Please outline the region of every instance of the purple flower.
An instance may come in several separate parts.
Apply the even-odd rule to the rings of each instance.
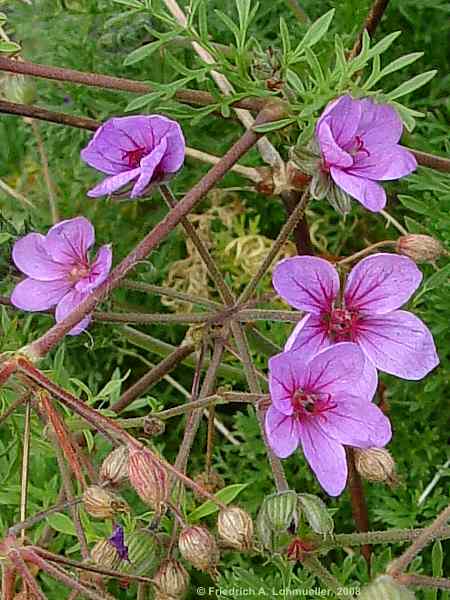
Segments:
[[[20,239],[14,245],[12,256],[15,264],[27,277],[14,288],[10,300],[16,307],[28,311],[45,311],[56,305],[55,317],[57,322],[61,321],[81,303],[87,295],[106,279],[111,268],[112,254],[110,246],[106,244],[100,248],[94,260],[89,262],[88,251],[94,243],[95,235],[93,225],[85,217],[77,217],[72,219],[63,221],[51,227],[46,236],[38,233],[31,233]],[[78,335],[88,326],[91,317],[87,316],[69,331],[69,335]]]
[[[391,429],[389,421],[378,407],[371,402],[374,392],[373,386],[362,378],[366,359],[357,344],[343,342],[324,350],[309,360],[302,360],[297,352],[285,352],[272,357],[269,362],[269,384],[272,403],[266,414],[265,427],[270,446],[278,457],[285,458],[292,454],[301,443],[305,457],[320,483],[327,493],[333,496],[339,495],[345,487],[347,476],[347,465],[344,444],[360,448],[381,447],[388,443],[391,437]]]
[[[370,211],[377,212],[383,209],[386,203],[386,195],[384,189],[376,181],[397,179],[407,175],[416,169],[417,165],[415,157],[398,143],[402,133],[402,122],[395,110],[387,104],[376,104],[369,99],[355,100],[348,95],[339,98],[328,105],[316,124],[316,136],[322,155],[322,170],[330,175],[335,184],[366,207]]]
[[[81,157],[86,163],[109,176],[87,193],[89,197],[98,197],[111,194],[123,188],[129,183],[134,182],[130,196],[134,198],[144,195],[152,184],[163,182],[180,169],[184,161],[185,151],[185,141],[179,124],[165,117],[154,115],[147,116],[135,116],[110,119],[98,129],[86,148],[81,151]]]
[[[128,548],[125,543],[123,526],[122,528],[120,525],[115,525],[113,531],[112,535],[107,540],[113,545],[117,552],[119,556],[122,560],[129,561]]]
[[[348,276],[341,300],[339,275],[336,269],[323,258],[302,256],[281,260],[274,269],[273,284],[278,293],[293,307],[308,313],[295,328],[286,345],[285,350],[301,351],[302,355],[312,355],[335,343],[349,341],[357,343],[368,358],[366,362],[365,376],[376,380],[375,368],[406,379],[416,380],[421,379],[439,363],[431,333],[421,320],[412,313],[398,309],[411,297],[421,282],[422,274],[413,261],[407,257],[381,252],[365,258],[354,267]]]

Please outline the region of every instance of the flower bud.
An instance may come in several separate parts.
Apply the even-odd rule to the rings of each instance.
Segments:
[[[416,596],[413,592],[404,586],[397,582],[391,577],[383,574],[367,586],[361,589],[359,596],[358,595],[359,600],[415,600]]]
[[[155,460],[149,451],[130,448],[128,464],[128,474],[130,482],[142,500],[148,505],[155,510],[156,513],[160,513],[169,493],[169,479],[166,471],[157,460]]]
[[[366,480],[376,482],[385,482],[392,485],[396,482],[395,463],[391,455],[386,449],[373,447],[366,449],[355,449],[355,466],[359,474]]]
[[[194,478],[195,483],[196,483],[210,493],[214,494],[225,486],[224,481],[220,474],[213,470],[212,469],[209,473],[205,471],[197,474]],[[202,501],[204,500],[204,497],[194,491],[194,495]]]
[[[119,485],[128,479],[128,450],[127,446],[120,446],[111,452],[110,452],[103,462],[100,471],[100,481],[113,485]]]
[[[155,600],[182,600],[185,596],[188,590],[189,582],[189,574],[179,561],[173,559],[169,559],[162,562],[158,570],[153,579],[154,584],[156,588],[156,595]]]
[[[218,518],[218,531],[220,538],[230,546],[239,550],[247,550],[251,548],[253,536],[253,522],[249,514],[245,511],[236,506],[232,506],[220,511]]]
[[[121,571],[128,573],[150,577],[158,566],[161,556],[161,549],[156,538],[155,534],[146,529],[141,529],[125,535],[125,542],[128,552],[128,562],[123,565]]]
[[[36,87],[34,82],[30,77],[26,77],[21,74],[16,74],[12,75],[7,75],[3,83],[3,92],[6,99],[12,102],[30,105],[34,103],[36,99]]]
[[[214,538],[206,528],[198,526],[185,527],[180,534],[178,544],[180,552],[183,558],[190,563],[196,568],[203,571],[210,571],[214,572],[217,566],[219,559],[219,550],[216,542]]]
[[[144,420],[143,430],[146,436],[151,437],[156,437],[163,434],[165,430],[165,425],[164,421],[156,417],[148,416]]]
[[[125,513],[129,512],[129,506],[123,499],[109,491],[97,485],[92,485],[86,489],[83,495],[83,505],[86,511],[92,516],[98,518],[110,518],[119,513]]]
[[[396,251],[400,254],[407,256],[417,263],[424,262],[431,262],[437,259],[447,252],[441,242],[428,235],[416,234],[409,234],[400,237],[397,241],[396,246]]]
[[[298,501],[303,514],[313,531],[322,535],[332,534],[334,527],[334,522],[324,502],[317,496],[310,494],[303,493],[298,495]]]
[[[106,539],[102,539],[97,542],[91,551],[91,558],[95,564],[106,569],[117,570],[122,562],[119,554],[115,547]]]

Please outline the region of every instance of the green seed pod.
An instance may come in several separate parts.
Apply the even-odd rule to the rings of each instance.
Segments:
[[[125,535],[125,544],[128,549],[128,554],[129,562],[124,562],[121,569],[122,572],[151,577],[158,566],[161,556],[161,549],[154,535],[149,530],[141,529]]]
[[[36,91],[36,87],[32,79],[21,74],[7,75],[3,83],[3,89],[4,95],[8,101],[18,103],[29,105],[33,104],[35,101],[37,96]]]
[[[298,501],[297,494],[293,491],[286,491],[266,497],[263,502],[259,511],[256,522],[256,528],[258,536],[262,544],[267,548],[274,549],[274,544],[277,534],[285,533],[291,527],[297,528],[298,520]]]
[[[392,577],[385,575],[380,576],[366,587],[362,588],[359,597],[358,595],[359,600],[415,600],[416,598],[415,593],[397,582]]]
[[[310,494],[299,494],[298,499],[302,512],[313,531],[323,535],[332,534],[334,527],[334,522],[324,502],[317,496]]]
[[[247,550],[251,548],[253,536],[253,522],[250,515],[247,512],[236,506],[232,506],[220,511],[218,518],[218,531],[220,538],[230,546],[239,550]]]
[[[189,574],[179,561],[173,559],[169,559],[162,562],[158,570],[153,579],[156,590],[156,600],[181,600],[185,597],[188,590],[189,582]]]
[[[97,485],[92,485],[87,488],[83,495],[83,505],[87,513],[92,516],[98,518],[111,518],[120,513],[125,513],[129,512],[129,506],[124,500],[115,494]]]
[[[91,558],[95,564],[106,569],[116,570],[122,565],[122,561],[116,549],[106,538],[97,542],[91,551]]]
[[[276,531],[284,531],[290,527],[294,520],[295,524],[298,520],[298,499],[297,494],[293,491],[286,491],[278,494],[274,494],[264,499],[263,506],[271,528]]]

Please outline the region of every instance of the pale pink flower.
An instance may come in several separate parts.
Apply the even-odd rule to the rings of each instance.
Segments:
[[[81,303],[87,295],[106,279],[111,268],[112,254],[109,244],[101,246],[94,260],[90,262],[88,252],[95,242],[94,227],[85,217],[78,217],[57,223],[50,229],[46,236],[38,233],[31,233],[20,239],[14,244],[12,258],[18,269],[28,277],[14,288],[10,300],[16,307],[28,311],[45,311],[56,306],[55,317],[57,322],[61,321]],[[87,316],[69,331],[69,335],[76,335],[82,332],[89,324],[91,317]]]
[[[376,380],[375,368],[405,379],[417,380],[422,378],[439,363],[432,335],[423,322],[411,312],[398,309],[412,297],[423,277],[415,263],[407,257],[388,253],[378,253],[363,259],[352,270],[347,278],[341,299],[339,273],[329,262],[319,257],[298,256],[280,261],[274,269],[273,284],[279,295],[293,307],[308,313],[295,328],[284,349],[298,351],[301,356],[312,355],[333,344],[349,340],[359,345],[367,357],[365,372],[365,377]]]
[[[272,357],[269,362],[269,384],[272,403],[266,414],[265,427],[270,447],[279,458],[287,458],[301,445],[305,457],[320,483],[328,494],[336,497],[343,491],[347,478],[347,465],[344,445],[361,448],[382,447],[388,443],[391,437],[391,429],[389,421],[375,404],[371,402],[374,394],[372,383],[364,379],[365,357],[357,344],[343,342],[324,350],[312,358],[304,360],[299,352],[285,352]]]

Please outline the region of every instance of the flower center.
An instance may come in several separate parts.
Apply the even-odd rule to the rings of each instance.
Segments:
[[[318,393],[318,394],[307,392],[300,388],[293,393],[291,401],[294,411],[294,416],[298,419],[303,419],[309,416],[317,416],[322,414],[335,407],[336,405],[332,403],[331,398],[329,394]]]
[[[142,158],[148,153],[147,149],[144,147],[137,147],[132,150],[127,150],[122,153],[122,160],[126,160],[129,168],[132,169],[138,167]]]
[[[359,153],[363,153],[367,155],[367,156],[371,156],[368,150],[364,147],[364,140],[359,136],[355,136],[352,146],[348,151],[350,155],[354,157]]]
[[[356,338],[356,330],[358,317],[356,312],[341,308],[333,308],[331,313],[325,316],[324,318],[326,325],[328,335],[333,338],[335,342],[349,341],[354,342]]]
[[[69,273],[69,281],[72,283],[76,283],[82,279],[88,276],[90,272],[89,266],[87,265],[77,265],[73,267]]]

